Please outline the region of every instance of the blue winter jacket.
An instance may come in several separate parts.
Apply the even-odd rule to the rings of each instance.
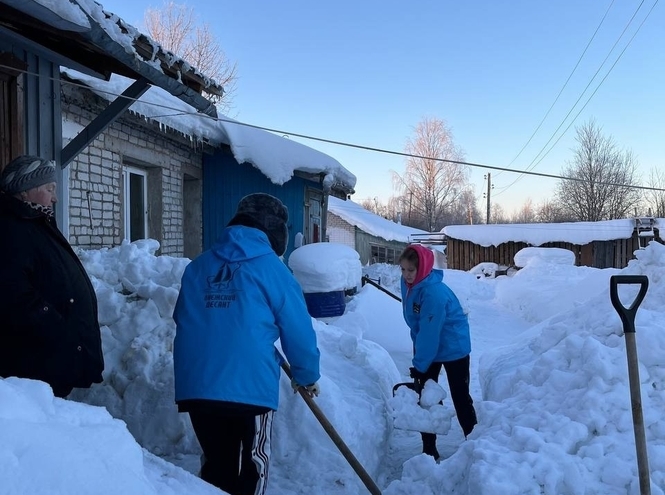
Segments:
[[[414,352],[413,365],[419,372],[425,372],[433,362],[446,362],[460,359],[470,354],[471,348],[468,320],[454,292],[443,281],[443,274],[441,270],[434,269],[425,278],[408,289],[403,277],[401,283],[401,290],[403,305],[403,314],[406,322],[410,329],[410,335],[414,345]]]
[[[174,312],[176,331],[174,346],[175,400],[202,399],[263,406],[274,410],[278,408],[280,363],[274,344],[279,338],[296,383],[304,385],[314,384],[319,378],[319,354],[316,337],[300,286],[288,269],[272,249],[266,234],[257,229],[243,226],[232,226],[225,229],[213,247],[192,261],[186,268]]]

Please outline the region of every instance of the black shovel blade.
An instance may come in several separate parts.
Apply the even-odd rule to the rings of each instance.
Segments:
[[[394,385],[392,391],[393,397],[395,396],[396,390],[400,387],[404,386],[408,388],[417,392],[416,386],[415,383],[411,382],[402,382]]]

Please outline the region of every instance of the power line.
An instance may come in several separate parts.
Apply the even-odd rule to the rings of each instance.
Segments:
[[[582,107],[568,125],[562,134],[561,133],[557,139],[543,156],[535,163],[534,167],[538,165],[551,151],[562,138],[585,108],[618,62],[645,22],[655,7],[659,0],[656,0],[636,31],[631,38],[611,67]]]
[[[603,67],[630,25],[641,8],[645,0],[642,0],[620,35],[591,79],[569,111],[555,130],[552,135],[536,155],[527,167],[526,171],[532,171],[547,156],[571,126],[596,93],[623,55],[653,10],[658,1],[656,0],[649,11],[619,55],[606,74],[580,110],[550,148],[541,156],[540,156],[554,138],[582,98]],[[503,187],[495,196],[500,195],[517,182],[525,175],[530,175],[526,173],[520,174],[514,181],[507,186]]]
[[[412,158],[461,165],[476,168],[502,171],[548,178],[581,182],[586,182],[586,179],[517,169],[464,161],[439,158],[413,154],[330,139],[268,127],[256,125],[220,117],[214,117],[197,112],[187,112],[170,106],[129,97],[110,91],[94,88],[94,92],[104,93],[116,97],[121,97],[146,105],[169,110],[183,116],[194,116],[215,121],[266,131],[280,135],[287,135],[330,144],[408,158]],[[665,192],[665,188],[607,182],[596,182],[596,184],[601,185]],[[85,84],[72,82],[23,70],[19,72],[37,77],[45,77],[51,80],[57,80],[63,83],[93,91],[91,87]],[[0,64],[0,68],[9,68],[16,72],[16,68]]]
[[[577,62],[552,103],[540,122],[527,141],[514,158],[509,162],[508,166],[512,165],[530,143],[547,118],[574,74],[591,44],[595,38],[615,1],[616,0],[612,0],[605,13],[578,59]],[[511,187],[511,184],[505,188]]]

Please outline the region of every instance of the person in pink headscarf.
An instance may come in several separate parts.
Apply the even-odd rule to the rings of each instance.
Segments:
[[[401,254],[398,260],[401,268],[401,292],[404,319],[409,327],[414,351],[410,373],[420,391],[427,380],[431,379],[437,382],[442,367],[445,369],[456,414],[465,436],[469,435],[477,423],[477,417],[469,391],[471,345],[468,320],[456,295],[443,281],[443,270],[434,269],[434,256],[432,251],[420,245],[410,245]],[[423,452],[438,459],[439,455],[436,445],[436,434],[421,433],[423,444]]]

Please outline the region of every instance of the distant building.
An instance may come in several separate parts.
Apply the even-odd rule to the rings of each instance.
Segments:
[[[326,230],[328,241],[344,244],[358,251],[362,265],[378,263],[396,264],[398,256],[406,246],[414,240],[412,236],[416,234],[427,234],[422,230],[405,226],[388,220],[365,209],[351,200],[344,200],[330,196],[329,198]]]
[[[633,257],[635,251],[644,247],[651,240],[663,243],[658,230],[665,225],[665,219],[643,218],[632,218],[595,222],[539,223],[527,224],[454,225],[445,227],[442,232],[446,235],[448,268],[468,271],[480,263],[491,262],[504,267],[513,267],[515,254],[523,248],[531,246],[564,248],[574,252],[576,266],[588,266],[598,268],[624,268]]]

